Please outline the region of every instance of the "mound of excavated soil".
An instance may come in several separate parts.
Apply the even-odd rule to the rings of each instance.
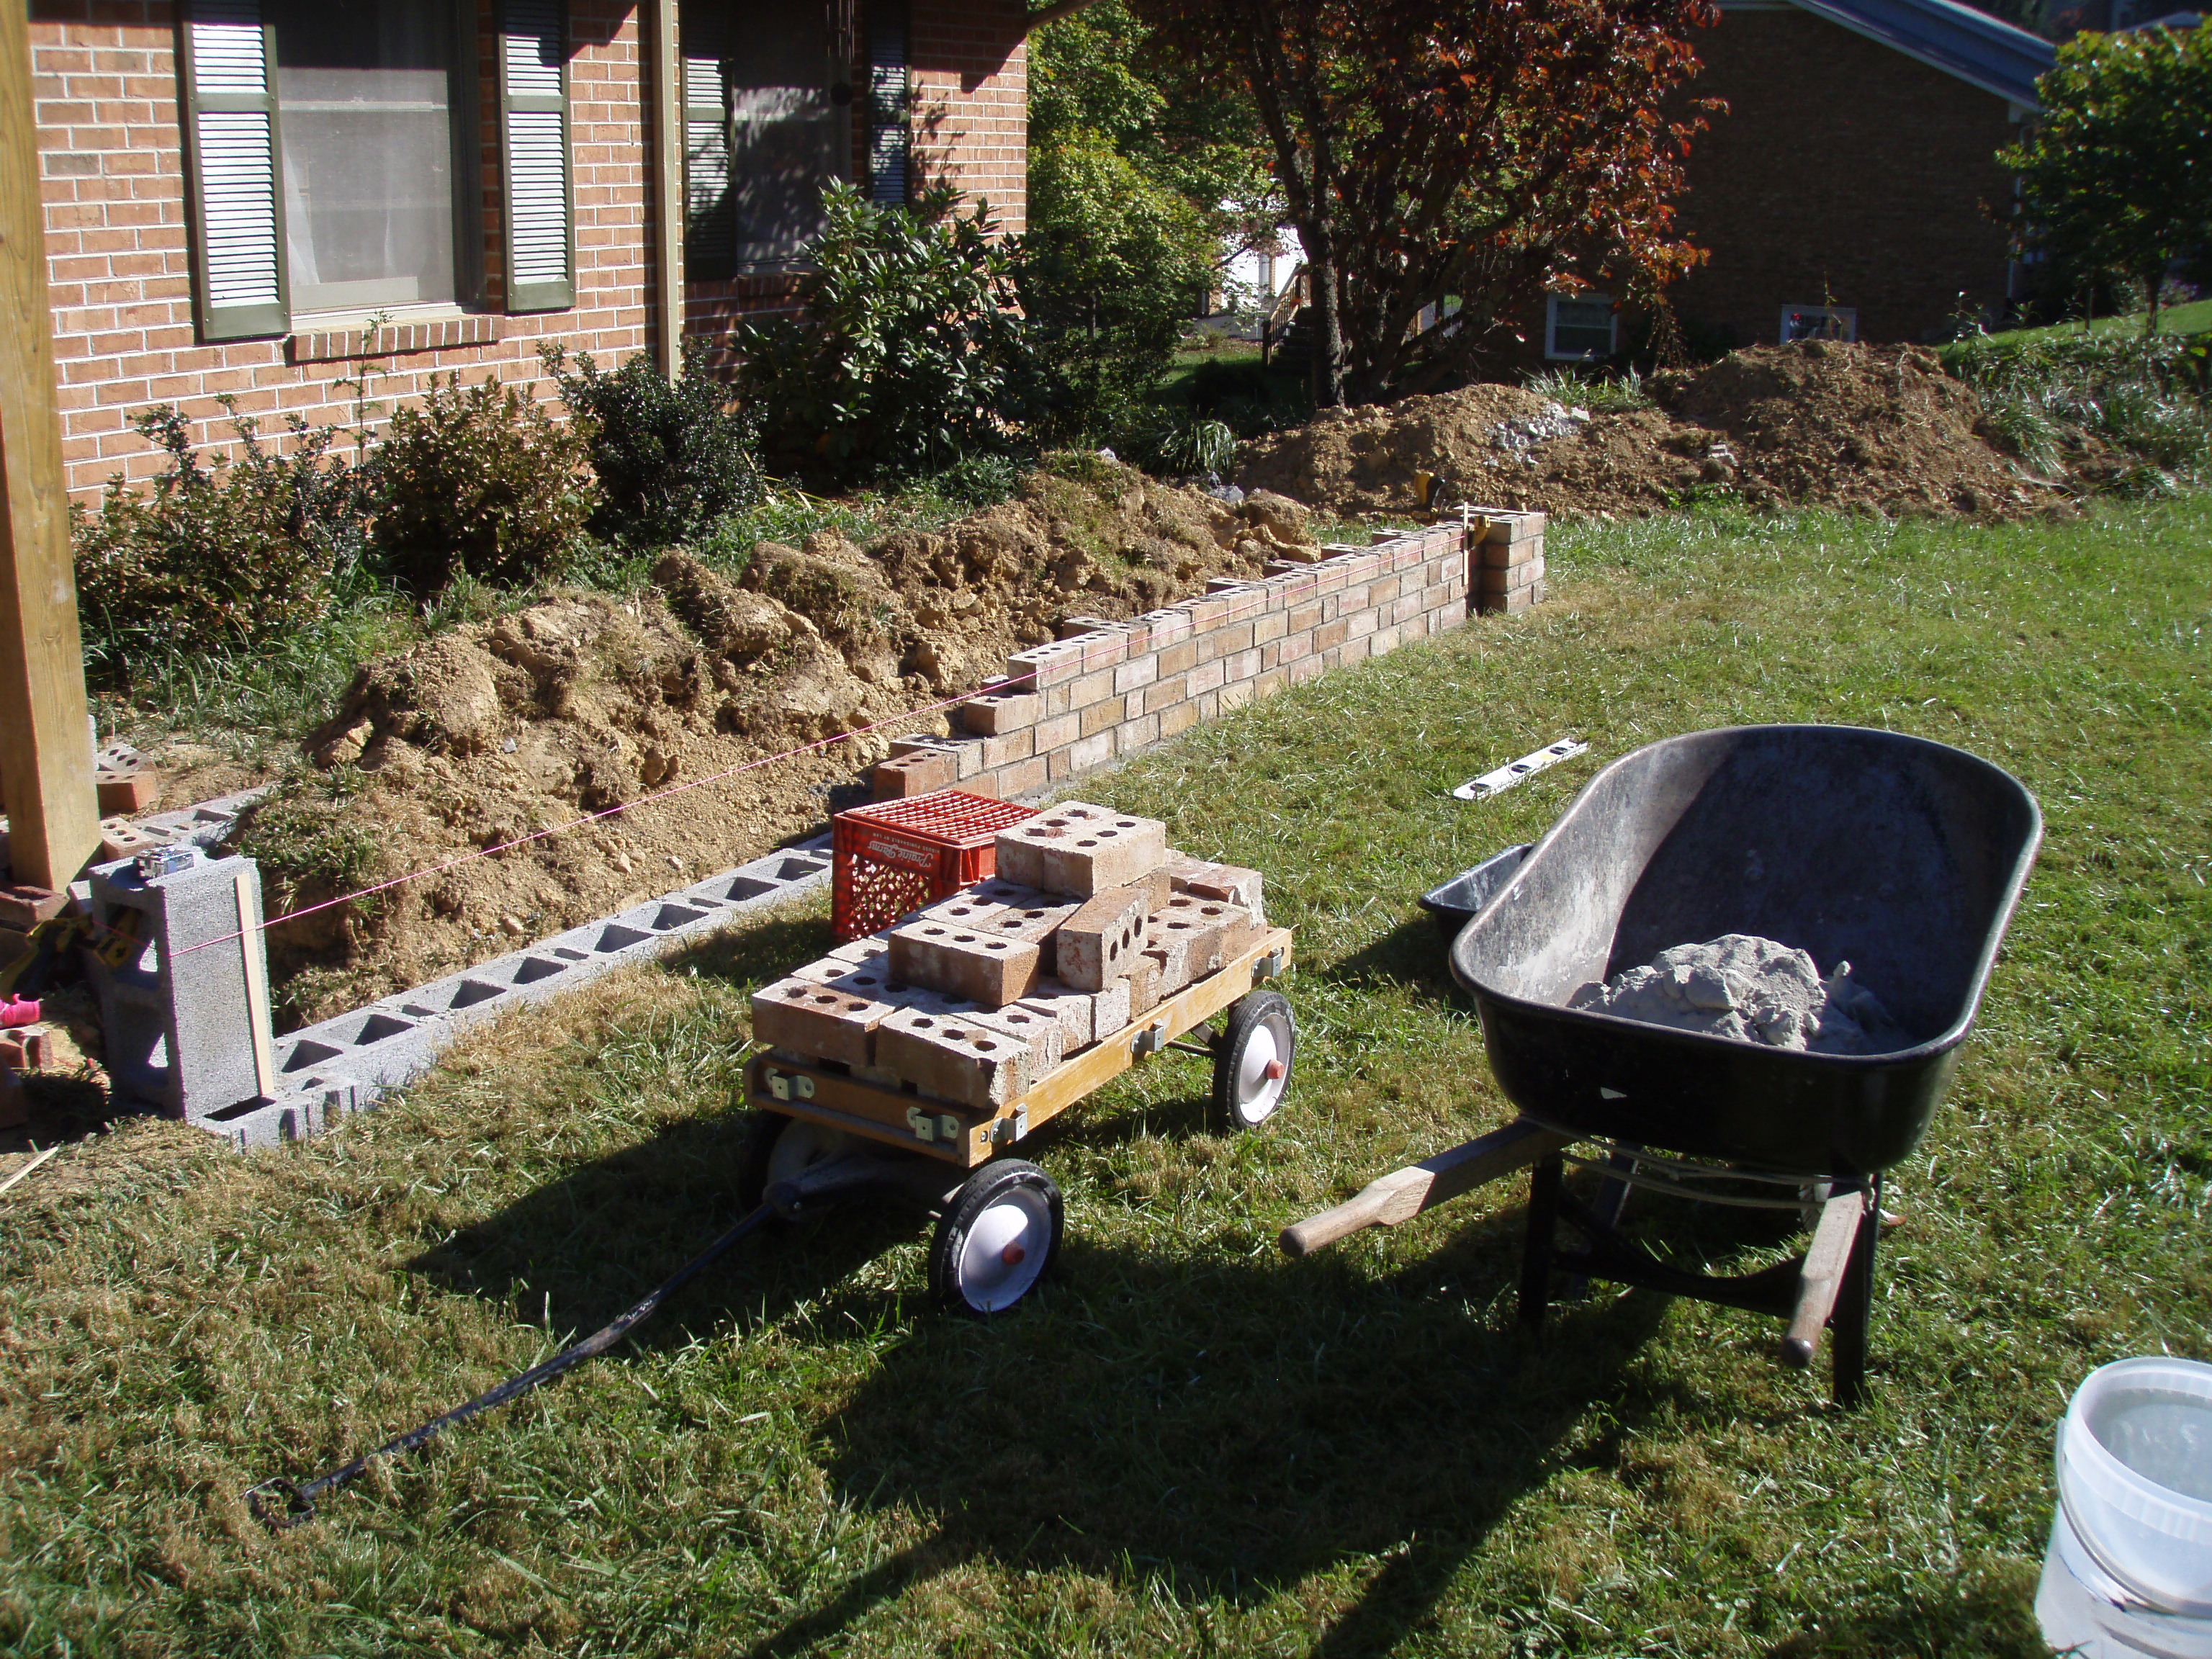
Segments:
[[[796,548],[762,543],[735,581],[681,551],[666,555],[635,597],[568,592],[367,665],[310,748],[312,759],[242,821],[237,844],[262,860],[272,915],[452,860],[806,744],[813,752],[661,799],[273,929],[269,939],[289,1024],[308,1023],[599,916],[751,857],[823,819],[826,797],[910,728],[945,729],[943,715],[897,718],[1000,672],[1008,652],[1051,639],[1066,615],[1126,617],[1202,590],[1210,577],[1257,575],[1274,547],[1310,539],[1296,504],[1257,495],[1239,509],[1104,461],[1082,463],[1080,478],[1032,473],[1017,497],[935,533],[900,532],[866,550],[824,533]]]
[[[1806,505],[1884,513],[2016,516],[2050,506],[2051,496],[1978,434],[1980,401],[1923,348],[1812,343],[1742,351],[1705,369],[1658,375],[1647,384],[1659,407],[1611,415],[1565,409],[1523,388],[1485,384],[1387,406],[1328,410],[1308,425],[1249,445],[1238,479],[1340,514],[1411,512],[1418,507],[1418,474],[1439,478],[1437,499],[1565,514],[1637,514],[1679,504],[1696,489],[1735,492],[1753,506]]]

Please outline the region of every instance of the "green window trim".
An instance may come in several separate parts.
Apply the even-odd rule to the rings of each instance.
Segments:
[[[178,17],[195,319],[201,340],[213,342],[282,336],[290,329],[283,204],[277,174],[281,150],[273,72],[274,34],[257,0],[191,0]]]
[[[502,0],[499,22],[499,72],[503,237],[506,262],[505,309],[511,313],[567,310],[575,305],[573,164],[566,0]]]

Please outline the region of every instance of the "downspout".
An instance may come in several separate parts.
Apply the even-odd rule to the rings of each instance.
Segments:
[[[651,256],[654,291],[653,344],[656,365],[672,383],[681,376],[684,301],[682,235],[684,216],[682,70],[677,35],[677,0],[643,0],[640,15],[647,38],[644,44],[650,62],[645,88],[653,105],[646,124],[651,197]]]

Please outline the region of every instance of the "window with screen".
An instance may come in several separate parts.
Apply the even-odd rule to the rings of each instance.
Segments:
[[[284,233],[290,307],[294,313],[362,311],[456,301],[461,292],[456,251],[458,77],[453,9],[438,0],[264,0],[273,30]]]
[[[1617,315],[1612,297],[1600,295],[1555,295],[1547,298],[1545,356],[1550,359],[1581,360],[1609,357],[1616,351]]]
[[[821,197],[823,185],[843,174],[851,138],[852,112],[832,94],[848,67],[835,61],[828,6],[809,3],[757,9],[686,0],[679,18],[684,76],[688,269],[701,278],[793,267],[821,227]]]

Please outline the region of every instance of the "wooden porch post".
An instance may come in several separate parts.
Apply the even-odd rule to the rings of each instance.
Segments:
[[[683,146],[684,91],[678,39],[676,0],[642,0],[641,10],[651,68],[646,78],[652,106],[647,126],[653,193],[652,255],[657,290],[655,343],[656,362],[672,382],[681,374],[684,314],[683,229],[685,215]]]
[[[0,777],[4,777],[15,880],[59,890],[98,851],[98,816],[70,545],[51,326],[27,6],[0,0]]]

